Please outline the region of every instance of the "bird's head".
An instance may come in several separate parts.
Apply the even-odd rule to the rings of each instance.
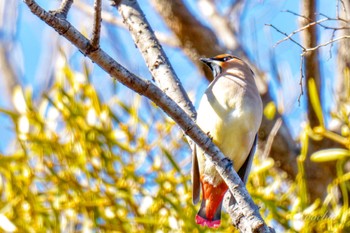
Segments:
[[[239,58],[229,54],[221,54],[211,58],[200,58],[200,60],[204,63],[212,70],[214,77],[215,78],[222,73],[230,69],[231,68],[236,68],[247,69],[251,71],[252,72],[248,66],[244,61]]]

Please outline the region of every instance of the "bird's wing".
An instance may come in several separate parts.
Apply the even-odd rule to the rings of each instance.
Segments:
[[[200,178],[198,162],[197,156],[197,152],[196,145],[194,145],[192,155],[192,194],[192,198],[193,204],[194,204],[198,203],[200,195]]]
[[[246,160],[240,169],[239,168],[238,174],[244,183],[246,183],[248,179],[248,176],[250,172],[253,160],[253,159],[255,152],[257,144],[257,135],[256,135],[251,149],[248,156]]]

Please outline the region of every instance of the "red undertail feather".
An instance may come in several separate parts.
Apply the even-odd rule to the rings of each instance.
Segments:
[[[225,182],[220,183],[215,187],[202,179],[201,180],[203,197],[200,209],[196,216],[196,223],[203,226],[207,226],[211,228],[215,228],[219,227],[221,219],[221,211],[222,199],[228,188]]]

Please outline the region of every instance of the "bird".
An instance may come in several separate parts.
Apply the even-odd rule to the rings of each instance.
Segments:
[[[239,58],[228,54],[223,54],[210,58],[200,58],[200,61],[207,65],[211,70],[214,78],[207,88],[200,101],[197,113],[196,123],[212,140],[225,156],[233,162],[233,166],[244,183],[246,183],[251,167],[253,158],[257,144],[257,133],[261,123],[262,117],[262,102],[255,80],[254,74],[246,62]],[[208,160],[203,150],[199,146],[194,147],[192,159],[192,176],[193,192],[192,199],[194,204],[198,203],[200,197],[200,191],[202,191],[202,201],[198,212],[195,218],[196,223],[200,225],[215,228],[219,227],[221,222],[221,211],[222,201],[228,187],[222,178],[216,170],[214,164]]]

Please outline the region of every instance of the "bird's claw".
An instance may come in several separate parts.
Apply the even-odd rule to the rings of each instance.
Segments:
[[[209,131],[205,134],[210,138],[211,142],[213,139],[213,138],[210,133]]]
[[[226,163],[225,171],[226,170],[227,170],[231,168],[232,166],[233,168],[233,163],[229,158],[225,157],[222,161]],[[227,162],[224,161],[227,160]]]

